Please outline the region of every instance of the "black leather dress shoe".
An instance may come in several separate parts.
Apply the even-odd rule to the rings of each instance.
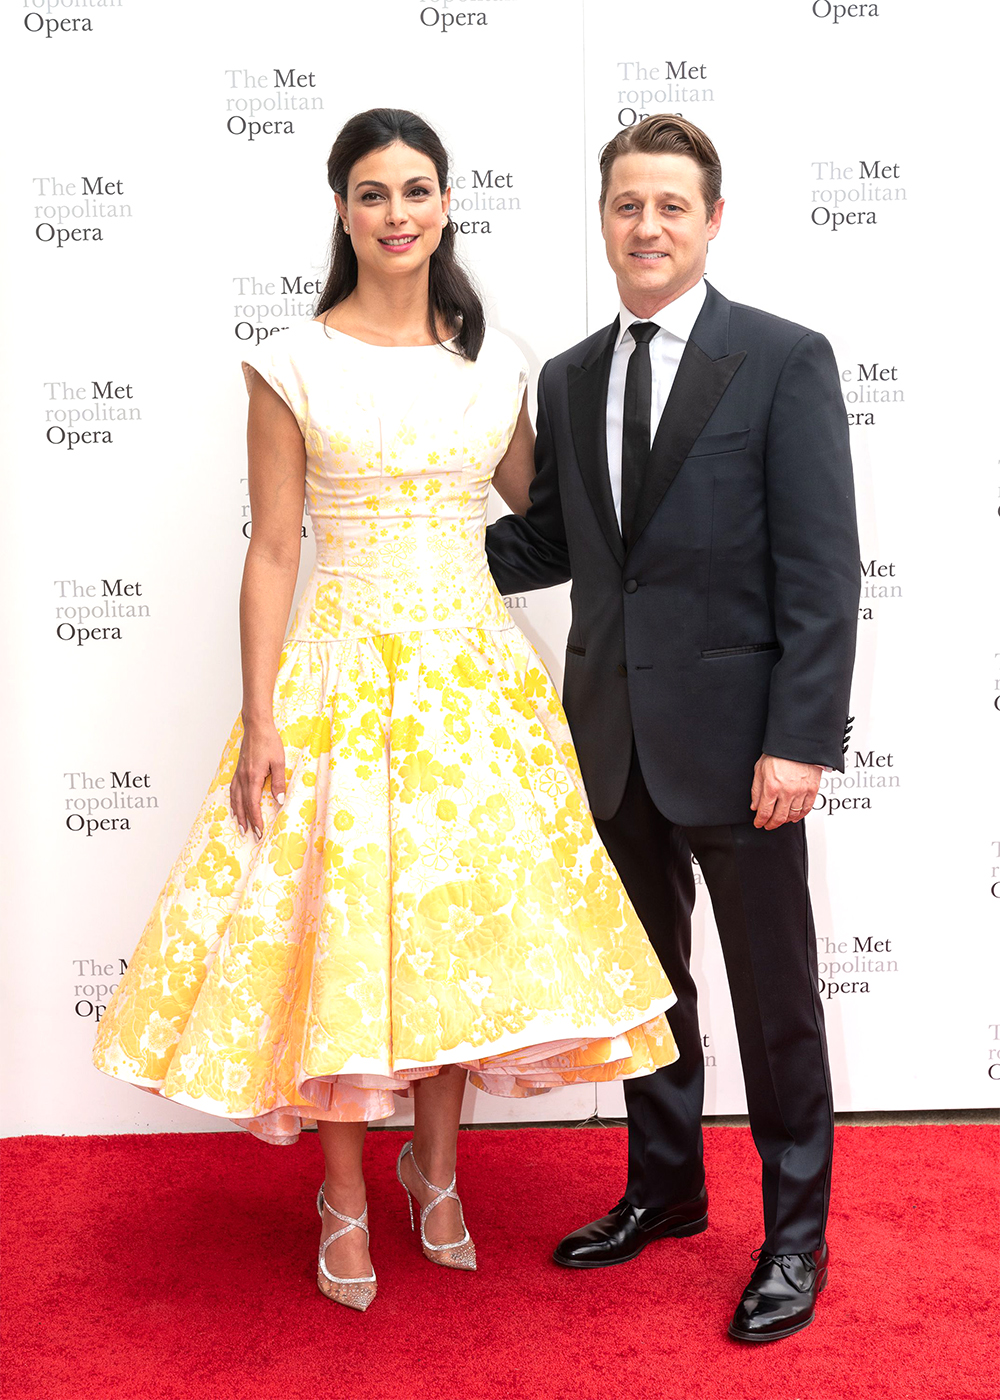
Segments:
[[[571,1233],[560,1242],[553,1254],[553,1261],[565,1267],[585,1269],[609,1266],[636,1258],[649,1243],[662,1238],[692,1236],[707,1229],[707,1194],[704,1190],[694,1199],[670,1207],[638,1208],[622,1200],[604,1217]]]
[[[812,1323],[817,1295],[826,1287],[828,1276],[828,1250],[825,1242],[821,1249],[810,1253],[778,1255],[760,1252],[756,1266],[728,1329],[730,1336],[740,1341],[761,1342],[783,1339],[801,1330]]]

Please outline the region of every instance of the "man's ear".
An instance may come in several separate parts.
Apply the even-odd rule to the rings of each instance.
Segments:
[[[708,236],[710,240],[714,239],[718,233],[720,228],[725,200],[721,197],[716,203],[708,222],[708,227],[709,231]]]

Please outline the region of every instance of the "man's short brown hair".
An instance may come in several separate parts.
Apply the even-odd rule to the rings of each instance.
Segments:
[[[620,156],[631,153],[687,155],[696,162],[701,172],[701,185],[708,219],[721,196],[721,165],[718,154],[711,140],[702,130],[678,114],[663,113],[650,116],[621,131],[605,145],[600,155],[601,184],[600,208],[603,212],[614,161]]]

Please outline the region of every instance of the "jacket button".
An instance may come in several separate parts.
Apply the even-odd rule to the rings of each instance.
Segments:
[[[627,677],[627,669],[624,663],[618,663],[617,670],[618,674],[622,677]]]
[[[638,582],[634,579],[629,579],[625,581],[624,587],[625,593],[632,594],[636,592],[639,586]]]

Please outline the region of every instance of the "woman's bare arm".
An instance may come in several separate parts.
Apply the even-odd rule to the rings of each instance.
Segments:
[[[298,571],[305,486],[305,447],[296,419],[281,397],[258,374],[253,374],[247,432],[252,532],[243,574],[240,602],[244,736],[230,792],[233,812],[242,832],[250,825],[259,840],[263,830],[260,803],[264,783],[270,773],[272,795],[280,804],[285,790],[284,749],[275,724],[272,705],[273,690]]]
[[[495,471],[492,484],[513,513],[519,515],[525,515],[530,504],[529,487],[535,476],[534,454],[535,436],[529,417],[525,395],[512,437],[505,453]]]

